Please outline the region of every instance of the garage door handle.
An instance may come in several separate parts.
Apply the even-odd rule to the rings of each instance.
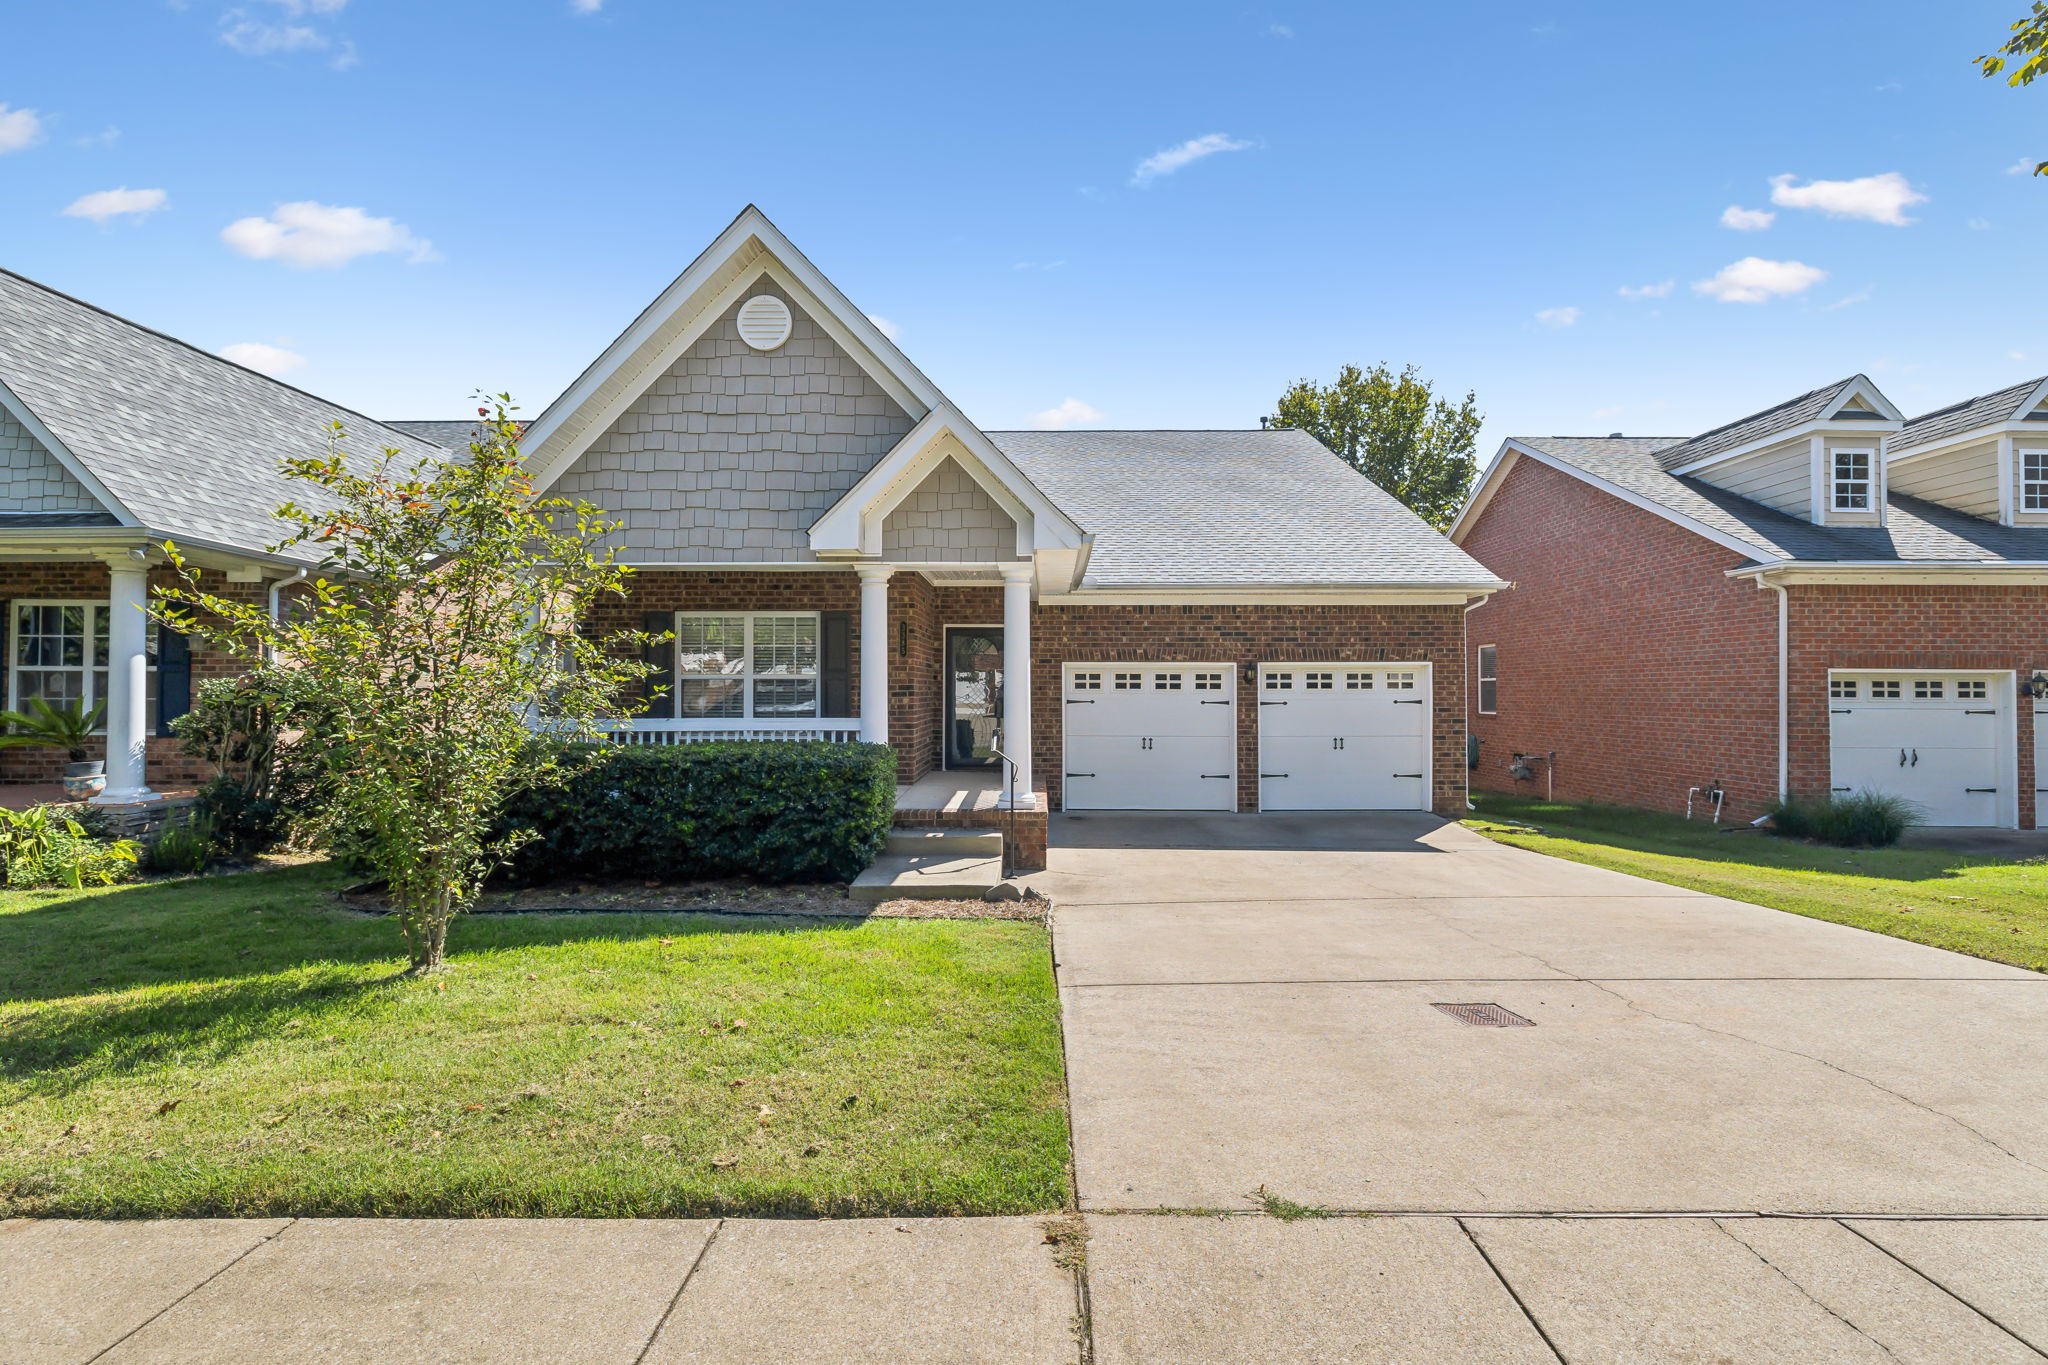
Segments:
[[[1964,715],[1997,715],[1996,708],[1984,708],[1982,709],[1965,709]]]

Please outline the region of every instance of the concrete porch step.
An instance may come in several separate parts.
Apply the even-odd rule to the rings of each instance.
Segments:
[[[980,899],[1003,878],[1001,853],[957,855],[946,853],[928,854],[885,853],[855,879],[848,891],[852,901],[871,904],[894,899]]]
[[[884,847],[884,853],[924,856],[947,854],[958,856],[1001,856],[1003,836],[1000,830],[906,827],[891,830]]]

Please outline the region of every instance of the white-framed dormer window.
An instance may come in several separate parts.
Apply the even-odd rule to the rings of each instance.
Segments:
[[[819,716],[820,618],[817,613],[678,613],[675,625],[678,715],[682,719],[808,719]]]
[[[2048,448],[2022,450],[2021,455],[2021,510],[2028,512],[2048,512]]]
[[[47,600],[17,600],[12,603],[9,621],[8,708],[22,711],[31,699],[40,698],[59,710],[77,702],[86,712],[107,699],[110,607],[106,602]],[[158,681],[155,631],[147,632],[147,732],[154,734],[158,727]]]
[[[1862,449],[1837,449],[1832,452],[1831,510],[1839,512],[1866,512],[1874,509],[1872,476],[1874,452]]]
[[[1483,645],[1478,648],[1478,710],[1480,714],[1491,715],[1497,713],[1497,645]]]

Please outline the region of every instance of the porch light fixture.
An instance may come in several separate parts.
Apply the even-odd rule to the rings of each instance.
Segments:
[[[897,625],[897,650],[899,658],[907,657],[908,645],[908,621],[899,618]]]
[[[2048,698],[2048,671],[2035,670],[2029,680],[2022,685],[2023,692],[2035,699]]]

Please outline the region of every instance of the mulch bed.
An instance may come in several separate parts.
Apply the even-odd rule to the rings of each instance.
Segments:
[[[472,913],[688,913],[828,918],[979,919],[1043,921],[1050,904],[1044,901],[925,900],[899,899],[871,905],[850,900],[843,884],[768,885],[739,879],[693,882],[590,882],[487,889]],[[337,894],[348,907],[371,913],[386,913],[389,905],[378,887],[354,886]]]

